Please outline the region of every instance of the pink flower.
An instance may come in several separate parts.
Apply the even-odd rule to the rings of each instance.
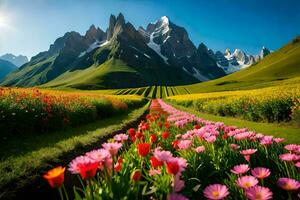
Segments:
[[[171,172],[169,173],[173,172],[173,174],[180,175],[184,171],[187,166],[187,162],[184,158],[178,157],[173,157],[167,161],[167,171]],[[173,166],[175,166],[178,165],[178,171],[176,166],[176,169],[173,168]]]
[[[250,155],[254,154],[257,150],[258,149],[246,149],[248,150],[244,150],[240,151],[240,152],[249,163],[250,160]]]
[[[216,139],[216,136],[212,135],[213,136],[206,137],[205,140],[209,143],[214,143]]]
[[[156,160],[162,161],[160,162],[165,162],[169,160],[173,157],[171,152],[169,151],[161,151],[160,149],[156,148],[154,151],[153,155],[158,159]]]
[[[103,149],[97,149],[99,150],[94,150],[86,153],[86,156],[90,157],[90,158],[99,162],[102,162],[109,157],[110,157],[110,153],[107,150]]]
[[[102,171],[104,169],[104,165],[106,167],[111,168],[112,159],[110,154],[107,150],[103,149],[97,149],[99,150],[94,150],[86,153],[86,156],[94,160],[99,162],[99,167]]]
[[[240,164],[242,165],[238,165],[234,166],[232,170],[231,171],[232,173],[237,174],[237,175],[247,173],[245,172],[249,171],[250,168],[249,167],[247,164]]]
[[[150,169],[149,171],[149,175],[152,176],[161,174],[161,170],[157,169]]]
[[[291,162],[292,161],[296,161],[300,158],[295,154],[290,153],[287,153],[279,155],[279,158],[283,161]]]
[[[172,194],[168,194],[167,199],[168,200],[187,200],[189,199],[180,194],[174,193],[170,193]]]
[[[176,145],[180,148],[178,149],[184,150],[189,149],[191,147],[192,143],[192,141],[190,140],[180,140],[178,144]]]
[[[263,179],[269,176],[270,174],[270,170],[266,168],[262,167],[258,167],[254,168],[251,172],[252,175],[257,178],[262,179]]]
[[[194,149],[197,153],[201,153],[205,151],[205,147],[203,146],[199,146],[195,149]]]
[[[291,191],[292,190],[298,190],[300,187],[300,183],[296,180],[288,178],[283,177],[285,178],[279,178],[278,183],[277,181],[278,186],[285,190]]]
[[[243,176],[241,177],[236,180],[236,184],[240,187],[244,189],[247,189],[254,186],[258,184],[258,180],[255,177],[251,176]]]
[[[117,155],[117,154],[119,150],[122,146],[122,144],[118,143],[106,143],[102,144],[103,148],[110,152],[111,155],[113,156]]]
[[[292,144],[287,144],[289,145],[285,145],[284,148],[289,151],[293,151],[297,149],[299,146],[300,145]]]
[[[286,140],[283,138],[274,138],[274,141],[277,143],[282,143]]]
[[[114,136],[114,140],[122,143],[124,141],[128,140],[128,135],[124,134],[119,134]]]
[[[265,146],[273,144],[273,136],[265,136],[260,139],[260,143],[261,145],[265,145]]]
[[[230,148],[233,150],[236,150],[240,148],[240,146],[236,144],[230,144]]]
[[[253,200],[267,200],[272,199],[272,193],[269,188],[260,186],[253,186],[255,187],[251,187],[245,190],[245,195],[246,195],[248,199]]]
[[[87,156],[79,156],[77,157],[71,161],[69,165],[69,169],[68,170],[73,174],[79,174],[81,170],[82,166],[83,166],[96,163],[98,162],[94,160]]]
[[[203,193],[205,197],[211,200],[217,200],[224,199],[227,195],[228,197],[229,193],[228,189],[225,185],[217,184],[214,184],[210,185],[205,188]]]
[[[300,161],[296,163],[295,162],[295,166],[298,168],[300,168]]]
[[[172,182],[172,187],[173,187],[175,192],[179,192],[180,191],[184,188],[185,184],[186,183],[182,180],[179,179],[181,178],[177,175],[178,176],[174,176],[174,178]]]

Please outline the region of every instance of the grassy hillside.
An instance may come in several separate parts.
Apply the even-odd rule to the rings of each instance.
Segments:
[[[187,77],[181,76],[180,72],[176,69],[169,67],[164,68],[159,70],[153,68],[137,67],[132,67],[128,65],[120,59],[112,58],[100,65],[93,65],[89,68],[70,71],[64,73],[55,79],[41,86],[44,87],[69,88],[86,89],[94,89],[117,88],[126,88],[142,85],[174,84],[175,80],[182,81]]]
[[[8,74],[13,71],[17,69],[17,66],[16,66],[12,63],[8,61],[1,59],[0,60],[0,80],[6,76]]]
[[[240,71],[221,78],[206,82],[202,83],[185,86],[191,93],[205,92],[220,91],[232,90],[251,89],[260,88],[269,86],[281,84],[300,83],[300,36],[283,47],[269,55],[257,64],[245,69]]]
[[[45,76],[46,73],[50,70],[55,59],[55,56],[43,60],[36,63],[32,63],[29,65],[25,67],[21,67],[17,70],[9,74],[5,79],[0,85],[4,86],[5,85],[18,85],[20,84],[28,86],[32,86],[36,85],[40,81],[44,82],[46,81]]]

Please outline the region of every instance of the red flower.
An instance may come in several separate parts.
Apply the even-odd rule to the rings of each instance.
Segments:
[[[140,180],[141,179],[141,175],[142,175],[140,170],[137,170],[133,172],[131,178],[132,180],[136,182]]]
[[[137,145],[138,153],[139,155],[144,157],[147,156],[150,151],[150,144],[148,143],[141,143]]]
[[[171,125],[167,122],[165,122],[165,128],[167,128],[167,130],[170,126]]]
[[[43,176],[48,182],[52,188],[57,188],[61,187],[62,183],[63,185],[64,179],[64,174],[65,168],[64,168],[60,166],[55,168],[54,168],[50,170]]]
[[[145,138],[144,137],[144,134],[141,132],[136,132],[136,138],[141,139]]]
[[[154,134],[150,134],[150,139],[151,143],[155,143],[157,140],[157,136]]]
[[[162,137],[163,139],[167,139],[169,136],[170,135],[169,132],[166,131],[162,133]]]
[[[162,124],[159,120],[158,125],[161,129],[162,125]]]
[[[130,136],[130,137],[134,137],[136,133],[135,129],[133,128],[129,128],[131,129],[127,129],[129,130],[127,131]]]
[[[117,173],[118,172],[121,170],[122,162],[123,164],[123,159],[121,158],[120,157],[114,167],[114,169]]]
[[[141,122],[139,126],[140,126],[141,130],[143,130],[144,131],[149,129],[149,124],[147,123]]]
[[[174,149],[178,148],[178,146],[179,140],[174,140],[172,143],[173,148],[176,148]]]
[[[155,168],[163,165],[163,162],[158,160],[155,156],[153,156],[150,158],[150,162],[153,168],[154,167]]]
[[[179,170],[179,166],[177,162],[175,161],[171,162],[167,162],[167,173],[175,175],[177,174]]]
[[[198,124],[194,126],[194,129],[200,129],[202,127]]]
[[[97,162],[90,162],[82,164],[80,162],[77,167],[79,168],[79,172],[82,179],[84,180],[94,177],[96,174],[99,163]]]
[[[225,140],[229,137],[227,133],[226,133],[221,137]]]

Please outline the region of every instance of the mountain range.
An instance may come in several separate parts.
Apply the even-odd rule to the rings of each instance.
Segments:
[[[121,13],[117,16],[111,15],[109,21],[109,25],[106,31],[101,30],[93,25],[86,31],[85,35],[81,35],[77,32],[73,31],[66,33],[51,44],[48,50],[40,53],[32,57],[30,61],[23,65],[17,70],[11,73],[3,79],[0,85],[5,86],[17,86],[28,87],[32,86],[57,87],[68,87],[82,89],[97,89],[118,88],[139,87],[151,85],[178,85],[191,84],[219,78],[257,62],[271,52],[264,47],[262,57],[249,56],[240,50],[236,50],[232,54],[228,48],[224,53],[218,51],[215,53],[204,44],[202,43],[196,46],[190,39],[186,29],[175,24],[165,15],[153,23],[149,23],[146,28],[140,26],[137,30],[130,22],[126,22],[124,17]]]
[[[10,53],[6,53],[8,54],[5,54],[1,56],[0,55],[0,59],[5,60],[10,62],[16,66],[19,67],[28,62],[28,58],[27,57],[22,55],[16,56]]]
[[[246,68],[257,63],[271,53],[271,51],[265,47],[262,47],[261,51],[260,51],[259,55],[249,55],[247,54],[243,51],[239,49],[235,49],[233,53],[232,53],[230,49],[227,48],[223,54],[221,51],[216,51],[215,53],[210,49],[209,48],[209,53],[212,58],[216,61],[219,67],[220,67],[228,74],[238,71],[244,68]]]

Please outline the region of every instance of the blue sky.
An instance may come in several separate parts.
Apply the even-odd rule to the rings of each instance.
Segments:
[[[240,48],[250,54],[257,54],[262,46],[275,50],[300,34],[300,0],[0,0],[0,55],[9,52],[16,54],[22,54],[30,57],[41,51],[47,50],[53,41],[68,31],[74,30],[84,34],[92,23],[104,30],[108,27],[108,20],[111,13],[116,15],[121,11],[125,16],[125,18],[136,26],[146,26],[149,22],[153,22],[164,15],[169,16],[172,22],[187,29],[190,37],[196,46],[202,41],[210,48],[214,50],[219,50]]]

